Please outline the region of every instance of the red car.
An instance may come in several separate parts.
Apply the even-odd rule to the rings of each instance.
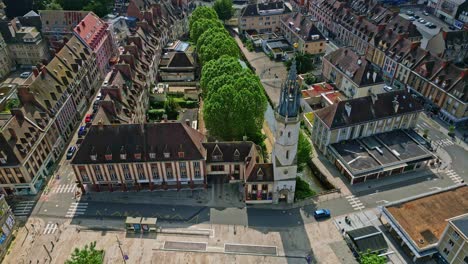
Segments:
[[[87,114],[85,117],[85,122],[87,123],[91,122],[92,117],[91,114]]]

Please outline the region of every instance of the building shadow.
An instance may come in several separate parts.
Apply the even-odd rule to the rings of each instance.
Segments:
[[[310,263],[316,263],[307,232],[304,226],[304,222],[301,216],[301,209],[299,208],[280,210],[268,209],[258,209],[254,207],[247,207],[247,218],[249,227],[265,234],[272,232],[276,232],[280,234],[284,254],[278,254],[285,258],[289,264],[304,263],[308,263],[307,259],[309,255]]]

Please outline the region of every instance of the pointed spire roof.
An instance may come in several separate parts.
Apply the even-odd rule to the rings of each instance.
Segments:
[[[300,100],[301,96],[300,89],[299,85],[297,81],[297,72],[296,61],[294,57],[291,65],[288,75],[287,79],[283,85],[280,96],[280,99],[277,111],[279,115],[285,118],[290,117],[297,117],[299,113],[300,105]]]

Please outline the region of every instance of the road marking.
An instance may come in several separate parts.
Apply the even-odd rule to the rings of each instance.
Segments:
[[[365,208],[365,207],[358,197],[353,196],[355,195],[349,195],[351,196],[347,196],[346,198],[354,210],[360,210]]]
[[[389,203],[389,201],[385,200],[379,200],[381,201],[376,201],[376,203]]]
[[[72,218],[77,215],[84,215],[87,209],[88,205],[88,203],[81,203],[73,202],[70,206],[66,215],[64,216],[67,218]]]
[[[54,234],[55,232],[58,228],[56,224],[55,223],[49,222],[46,226],[43,233],[45,235],[50,234]]]
[[[54,188],[52,192],[57,193],[71,193],[75,192],[76,188],[76,185],[74,184],[62,184],[55,187]]]
[[[452,170],[448,170],[446,173],[449,178],[456,184],[459,184],[463,182],[464,181],[458,174],[458,173]]]
[[[35,203],[35,201],[24,201],[20,202],[14,206],[13,213],[16,216],[24,216],[29,215],[32,210]]]

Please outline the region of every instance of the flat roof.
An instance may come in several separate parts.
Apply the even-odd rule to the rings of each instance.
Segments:
[[[448,219],[468,213],[468,186],[465,185],[425,196],[418,198],[389,205],[385,207],[389,214],[393,217],[394,221],[409,237],[417,247],[421,250],[439,241],[447,224]]]
[[[384,250],[388,249],[388,245],[383,236],[382,232],[378,230],[375,226],[368,226],[352,230],[346,232],[360,253],[361,252],[367,252],[369,249],[371,252]]]
[[[375,171],[381,171],[388,167],[397,168],[413,162],[434,157],[427,148],[418,141],[413,139],[406,131],[400,130],[395,130],[388,132],[382,133],[363,138],[339,142],[335,143],[330,146],[338,156],[337,157],[356,177],[360,173]]]

